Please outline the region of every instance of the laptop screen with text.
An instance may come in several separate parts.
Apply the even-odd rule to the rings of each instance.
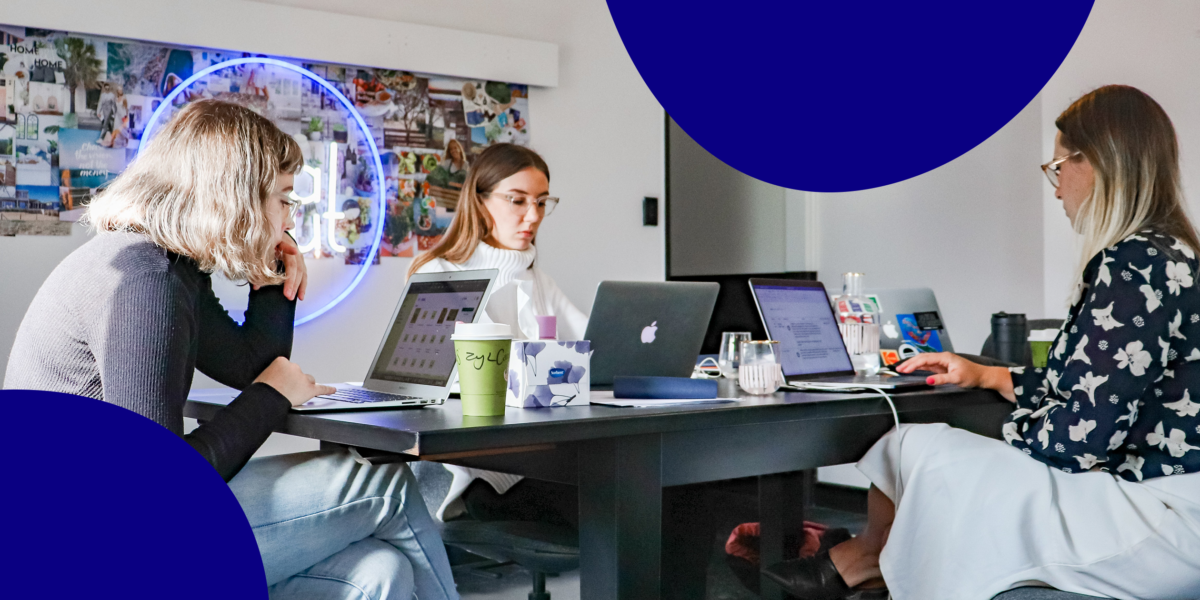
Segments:
[[[476,312],[480,309],[489,280],[469,280],[425,282],[413,282],[409,287],[374,365],[370,377],[379,380],[437,386],[443,386],[447,384],[455,363],[454,347],[451,338],[456,321],[474,322]]]
[[[853,367],[844,345],[828,299],[822,287],[795,287],[764,285],[754,285],[754,292],[770,339],[780,342],[784,375],[788,377],[853,371]]]

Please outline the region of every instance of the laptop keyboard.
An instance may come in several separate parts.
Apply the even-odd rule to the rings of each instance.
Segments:
[[[333,394],[325,395],[320,397],[358,404],[366,404],[380,402],[401,402],[407,404],[414,404],[426,402],[426,398],[380,392],[359,388],[340,389]]]

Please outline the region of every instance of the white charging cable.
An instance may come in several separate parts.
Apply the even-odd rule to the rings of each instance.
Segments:
[[[898,430],[900,422],[898,418],[898,413],[892,397],[883,387],[866,384],[857,384],[853,387],[849,387],[825,385],[818,382],[797,382],[795,383],[789,383],[787,387],[793,388],[802,391],[826,392],[841,393],[855,393],[865,391],[871,391],[875,392],[885,399],[888,404],[894,419],[896,429]]]
[[[892,413],[895,425],[895,429],[898,433],[900,423],[897,410],[891,395],[882,387],[869,385],[858,385],[854,387],[829,386],[813,382],[798,382],[794,384],[788,384],[789,387],[804,391],[850,393],[862,391],[874,391],[886,400]],[[901,495],[903,487],[901,462],[897,456],[896,465],[896,472],[894,488],[897,498]],[[889,590],[888,600],[893,600]],[[903,443],[903,437],[899,442]]]

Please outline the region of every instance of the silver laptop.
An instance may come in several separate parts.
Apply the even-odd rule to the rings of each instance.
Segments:
[[[864,295],[875,301],[883,317],[881,325],[880,344],[881,349],[897,350],[901,358],[907,358],[921,352],[954,352],[953,346],[934,293],[930,288],[899,288],[891,289],[867,290]]]
[[[409,278],[386,333],[373,359],[362,385],[332,384],[338,391],[332,395],[319,396],[293,409],[299,411],[317,411],[411,407],[440,404],[445,401],[456,378],[456,363],[451,335],[457,321],[475,323],[483,309],[498,271],[489,269],[445,273],[415,274]]]
[[[781,280],[751,278],[749,282],[754,299],[769,339],[780,342],[783,373],[788,383],[792,385],[815,383],[825,387],[844,387],[869,386],[890,389],[928,386],[924,376],[900,376],[878,375],[866,377],[856,375],[837,325],[837,321],[823,284],[815,281]]]
[[[614,376],[660,376],[689,377],[693,371],[720,287],[717,283],[663,282],[627,282],[603,281],[598,288],[584,339],[591,340],[592,389],[603,389],[612,385]]]

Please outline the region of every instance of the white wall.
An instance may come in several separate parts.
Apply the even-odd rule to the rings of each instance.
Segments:
[[[935,291],[956,351],[977,353],[990,330],[990,314],[1001,310],[1027,313],[1031,318],[1040,316],[1043,302],[1041,230],[1040,102],[1036,99],[995,135],[959,158],[933,171],[889,186],[858,192],[808,195],[817,217],[816,254],[809,262],[829,288],[840,289],[840,273],[862,271],[868,288],[901,287],[929,287]]]
[[[631,63],[603,2],[510,1],[485,4],[461,0],[409,1],[359,0],[335,3],[328,0],[288,0],[275,3],[385,20],[399,21],[555,43],[559,45],[559,76],[557,88],[532,88],[530,102],[533,147],[545,156],[552,170],[551,191],[564,200],[539,233],[540,263],[574,302],[584,310],[590,309],[595,287],[602,279],[655,280],[663,279],[663,229],[641,226],[641,201],[644,196],[663,197],[663,112]],[[355,293],[330,313],[297,329],[293,358],[321,381],[361,380],[398,298],[408,259],[386,259],[365,278]],[[0,364],[6,364],[14,333],[34,293],[53,267],[86,238],[82,231],[69,238],[0,238]],[[125,19],[169,19],[163,11],[150,15],[130,11]],[[287,28],[262,26],[261,36],[288,36]],[[403,54],[389,58],[388,65],[405,68]],[[312,57],[320,58],[323,45],[313,45]],[[356,40],[344,39],[326,42],[353,44]]]
[[[1061,67],[1042,92],[1042,163],[1052,157],[1055,129],[1054,120],[1072,102],[1093,89],[1108,84],[1132,85],[1147,93],[1161,105],[1175,125],[1181,148],[1181,161],[1184,189],[1194,219],[1200,199],[1200,103],[1200,72],[1194,67],[1200,52],[1200,3],[1188,0],[1161,0],[1151,3],[1102,0],[1097,2],[1079,38]],[[1045,316],[1065,317],[1067,295],[1076,278],[1077,255],[1072,229],[1050,187],[1043,186]]]

